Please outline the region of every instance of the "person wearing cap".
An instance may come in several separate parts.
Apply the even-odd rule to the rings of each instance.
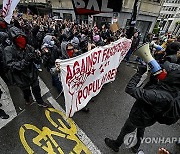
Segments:
[[[22,90],[26,104],[28,105],[32,104],[33,101],[31,93],[30,87],[32,88],[32,92],[38,104],[38,106],[44,107],[48,107],[48,104],[44,102],[41,96],[41,90],[39,85],[37,68],[35,66],[36,61],[38,58],[38,56],[33,47],[28,44],[27,43],[27,38],[25,34],[19,29],[16,27],[11,27],[9,30],[12,38],[13,44],[12,42],[11,46],[7,46],[4,50],[5,59],[6,67],[7,65],[9,71],[8,73],[9,81],[10,79],[12,85],[16,85]]]
[[[131,109],[129,116],[121,130],[119,136],[115,139],[105,138],[105,144],[109,147],[116,152],[118,152],[120,147],[124,141],[124,137],[128,134],[131,133],[137,129],[137,143],[131,148],[132,152],[137,153],[140,146],[141,140],[140,140],[144,135],[145,128],[151,126],[155,123],[158,122],[161,124],[171,125],[178,121],[180,117],[179,112],[180,114],[179,107],[180,109],[179,103],[179,99],[175,99],[180,97],[180,70],[168,70],[162,69],[159,73],[154,76],[154,80],[152,83],[152,79],[143,87],[137,86],[142,76],[146,71],[147,68],[143,66],[139,66],[138,70],[134,76],[131,79],[127,85],[125,91],[130,95],[136,99],[135,103]]]

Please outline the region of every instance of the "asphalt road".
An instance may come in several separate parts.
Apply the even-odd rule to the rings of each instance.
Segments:
[[[104,87],[100,93],[90,101],[87,107],[91,110],[87,113],[81,111],[75,114],[72,119],[78,126],[89,138],[92,142],[102,153],[107,154],[113,154],[114,152],[107,147],[104,142],[104,137],[116,138],[120,132],[121,128],[128,117],[129,112],[133,104],[134,100],[133,98],[124,92],[127,83],[131,77],[135,73],[135,69],[131,66],[127,66],[126,63],[122,62],[118,70],[118,73],[115,81],[104,86]],[[43,128],[53,130],[54,129],[58,130],[58,127],[54,128],[49,122],[47,116],[45,115],[46,111],[44,109],[38,108],[36,103],[29,107],[24,107],[23,100],[21,91],[15,87],[11,87],[10,91],[18,116],[8,124],[0,130],[0,150],[1,154],[21,154],[26,153],[24,146],[25,142],[22,145],[23,135],[23,131],[28,130],[35,129],[31,126],[36,126],[38,128]],[[154,137],[167,138],[176,137],[180,137],[180,122],[179,122],[171,126],[168,126],[157,124],[151,127],[147,128],[145,133],[145,137],[150,138]],[[159,147],[164,147],[171,151],[174,154],[180,154],[180,148],[176,147],[175,143],[168,143],[164,144],[154,143],[143,143],[140,148],[144,150],[145,154],[156,154]],[[45,100],[51,94],[55,98],[59,95],[53,87],[52,87],[49,73],[44,70],[40,75],[41,79],[43,80],[50,91],[44,97]],[[65,154],[72,149],[75,145],[75,141],[64,140],[60,139],[56,136],[56,140],[57,144],[61,144],[61,146]],[[48,153],[42,150],[42,145],[34,147],[33,146],[35,153],[41,154]],[[123,144],[119,152],[121,154],[129,154],[131,153],[129,149],[126,149]],[[26,133],[25,138],[27,139],[35,137],[37,132]],[[64,101],[63,96],[60,96],[57,101],[62,107],[64,110]],[[57,114],[53,116],[57,121]],[[32,143],[29,144],[33,147]],[[57,149],[56,153],[59,153]]]

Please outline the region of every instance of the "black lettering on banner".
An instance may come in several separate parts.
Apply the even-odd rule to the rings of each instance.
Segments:
[[[120,12],[122,7],[122,4],[123,0],[72,0],[74,8],[76,14],[95,14],[103,12],[105,13],[108,12]]]

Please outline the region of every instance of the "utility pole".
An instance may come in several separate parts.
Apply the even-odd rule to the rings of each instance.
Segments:
[[[136,23],[137,14],[138,10],[138,4],[139,0],[135,0],[132,13],[131,18],[129,22],[129,27],[130,25],[129,29],[127,33],[127,38],[130,39],[131,39],[134,34],[134,30]]]

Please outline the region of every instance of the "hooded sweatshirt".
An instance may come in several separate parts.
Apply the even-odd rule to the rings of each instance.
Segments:
[[[8,73],[11,84],[14,84],[20,87],[26,87],[37,81],[38,74],[37,69],[34,64],[35,60],[34,60],[30,62],[28,61],[27,63],[26,58],[28,55],[29,54],[34,54],[35,56],[35,51],[33,47],[27,44],[26,45],[25,49],[23,49],[23,50],[18,47],[15,40],[18,36],[22,36],[26,37],[24,33],[19,29],[15,27],[11,27],[10,30],[10,34],[12,38],[13,42],[11,45],[12,46],[7,46],[4,50],[4,54],[6,66],[9,68],[9,73]]]

